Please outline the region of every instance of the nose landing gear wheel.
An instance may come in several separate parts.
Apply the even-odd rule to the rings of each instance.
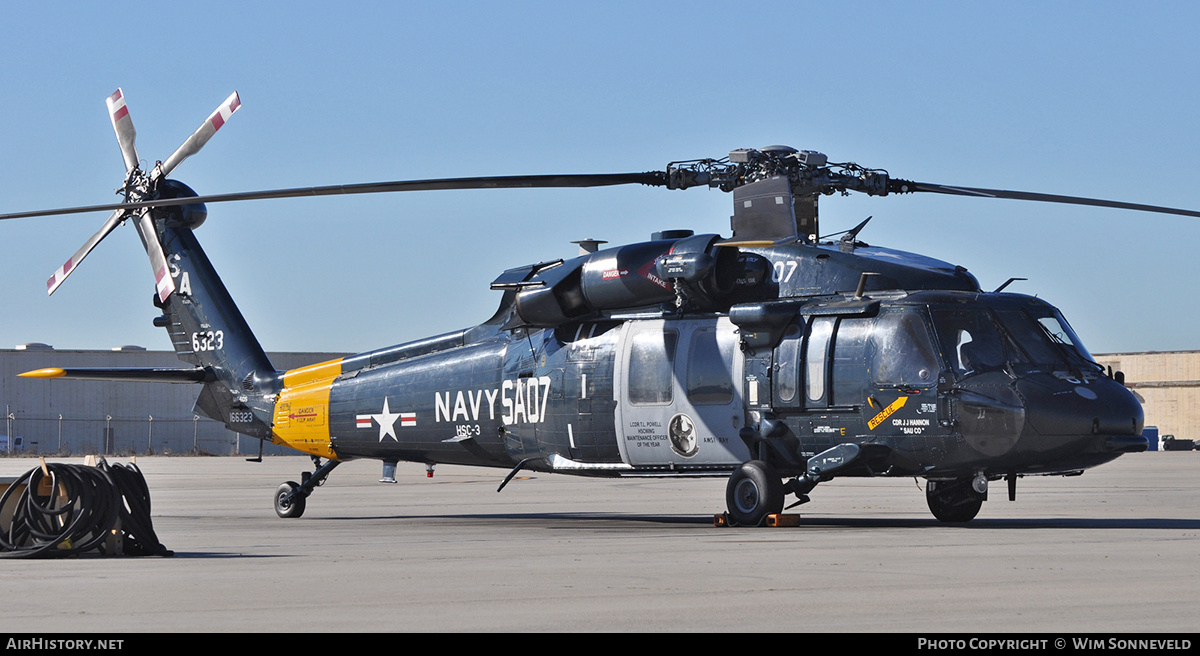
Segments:
[[[777,514],[782,511],[784,500],[783,482],[771,466],[762,461],[756,460],[745,463],[731,474],[727,487],[727,504],[728,514],[733,524],[754,526],[761,525],[769,514]]]
[[[978,514],[985,497],[972,490],[971,479],[959,479],[951,481],[928,481],[926,487],[927,503],[933,515],[942,522],[955,523],[961,523],[970,521]]]
[[[280,518],[297,518],[303,515],[306,505],[306,497],[300,494],[293,495],[293,491],[300,487],[296,482],[288,482],[280,485],[276,492],[275,499],[275,511]]]

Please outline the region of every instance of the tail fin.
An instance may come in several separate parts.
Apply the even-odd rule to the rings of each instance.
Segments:
[[[106,102],[126,167],[126,175],[121,190],[125,200],[91,238],[47,280],[47,291],[52,294],[90,251],[118,226],[132,219],[150,260],[156,281],[155,305],[164,311],[154,324],[167,329],[179,358],[196,366],[192,369],[44,369],[22,375],[46,378],[54,377],[204,383],[196,408],[197,413],[223,422],[233,431],[264,439],[270,437],[275,397],[282,387],[282,375],[274,369],[192,232],[208,215],[203,203],[147,208],[144,201],[195,198],[195,192],[181,183],[165,178],[184,160],[199,151],[241,105],[237,92],[229,96],[165,163],[159,162],[149,175],[141,171],[134,141],[136,133],[120,88]]]
[[[275,394],[281,389],[281,374],[275,370],[191,230],[203,222],[207,212],[201,203],[153,210],[154,225],[177,290],[163,302],[157,294],[153,301],[164,313],[154,323],[167,330],[176,353],[182,360],[208,371],[208,379],[196,404],[197,413],[224,422],[230,430],[259,438],[269,437]],[[164,181],[179,197],[196,194],[181,182]]]

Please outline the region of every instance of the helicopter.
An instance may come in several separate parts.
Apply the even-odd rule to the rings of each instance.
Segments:
[[[781,146],[732,150],[727,157],[670,162],[664,171],[429,179],[204,195],[167,176],[208,141],[242,105],[236,91],[168,158],[143,172],[124,95],[119,88],[106,102],[126,168],[118,203],[0,215],[4,219],[110,210],[102,227],[46,281],[51,295],[104,237],[129,220],[142,240],[155,277],[154,325],[164,329],[186,369],[51,368],[20,374],[27,377],[174,382],[202,385],[193,411],[238,433],[307,453],[315,467],[276,488],[273,508],[282,519],[302,517],[309,498],[341,462],[361,458],[383,461],[383,480],[393,480],[397,462],[471,465],[509,470],[498,492],[522,470],[599,477],[727,477],[725,522],[760,526],[784,510],[808,502],[817,485],[844,476],[924,477],[928,508],[942,522],[968,522],[978,514],[991,482],[1003,480],[1013,501],[1019,477],[1075,474],[1145,448],[1143,410],[1118,373],[1097,364],[1059,310],[1039,298],[1004,291],[1009,282],[988,293],[965,267],[859,241],[866,220],[833,241],[818,236],[819,197],[854,192],[883,196],[921,192],[1076,204],[1195,216],[1200,212],[1088,198],[935,184],[892,178],[885,170],[829,161],[824,153]],[[703,186],[732,193],[731,236],[676,230],[655,231],[646,242],[602,248],[604,242],[582,240],[578,257],[535,262],[502,271],[490,285],[503,296],[493,316],[473,327],[283,372],[272,365],[193,233],[207,218],[207,204],[242,200],[425,190],[588,187],[631,184],[680,189]]]

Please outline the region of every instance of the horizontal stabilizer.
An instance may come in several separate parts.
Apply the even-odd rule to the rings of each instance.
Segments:
[[[46,368],[18,374],[22,377],[33,378],[53,378],[145,382],[186,383],[205,383],[216,379],[208,371],[202,368],[183,369],[175,368]]]

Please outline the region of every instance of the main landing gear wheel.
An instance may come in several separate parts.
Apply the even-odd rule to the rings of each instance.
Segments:
[[[779,476],[771,466],[761,460],[754,460],[743,464],[731,474],[727,487],[727,504],[728,514],[734,525],[760,526],[768,515],[780,513],[783,509],[784,499],[783,485]]]
[[[926,488],[927,503],[933,515],[942,522],[957,523],[967,522],[971,520],[978,514],[985,497],[972,489],[971,479],[959,479],[951,481],[928,481]]]
[[[280,485],[276,492],[275,499],[275,511],[280,518],[297,518],[303,515],[306,505],[306,497],[302,494],[292,494],[296,489],[300,487],[297,483],[289,481]]]

